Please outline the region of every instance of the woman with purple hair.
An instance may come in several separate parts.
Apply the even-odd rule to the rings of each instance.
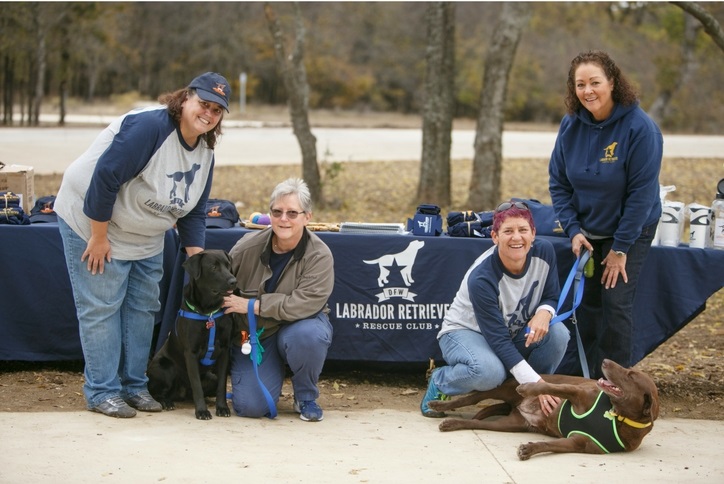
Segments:
[[[480,256],[467,271],[453,302],[444,318],[438,339],[446,366],[435,369],[430,377],[427,391],[421,403],[421,411],[424,416],[438,418],[446,414],[429,409],[429,402],[474,391],[484,391],[498,387],[512,375],[520,384],[541,381],[541,375],[554,373],[565,353],[570,335],[564,324],[551,324],[560,291],[555,252],[549,241],[535,239],[535,227],[531,211],[524,202],[509,201],[503,203],[495,210],[491,233],[494,245]],[[546,415],[554,409],[559,400],[549,395],[540,395],[539,400]]]

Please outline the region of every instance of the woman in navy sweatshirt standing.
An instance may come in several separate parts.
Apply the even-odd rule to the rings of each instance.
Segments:
[[[566,100],[567,114],[562,120],[549,166],[549,189],[556,214],[571,242],[574,254],[579,257],[582,247],[591,251],[595,264],[595,275],[587,280],[582,302],[577,314],[581,333],[592,377],[601,377],[601,361],[607,357],[626,367],[636,364],[632,359],[633,337],[633,303],[640,272],[651,245],[661,213],[659,178],[663,149],[663,139],[660,129],[641,108],[634,89],[608,54],[600,51],[591,51],[580,54],[572,60],[568,76]]]

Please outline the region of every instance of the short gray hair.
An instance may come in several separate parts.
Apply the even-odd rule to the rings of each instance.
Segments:
[[[296,195],[304,212],[308,213],[312,213],[312,204],[310,192],[307,184],[301,178],[288,178],[288,179],[278,184],[274,189],[271,195],[269,208],[272,209],[275,202],[281,198],[291,195]]]

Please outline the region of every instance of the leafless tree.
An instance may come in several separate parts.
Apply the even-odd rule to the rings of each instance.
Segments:
[[[501,191],[502,151],[502,137],[505,99],[510,71],[523,30],[531,17],[531,9],[527,3],[505,2],[502,8],[499,21],[493,33],[492,42],[486,55],[480,108],[475,135],[473,166],[469,196],[467,202],[467,209],[476,210],[491,209],[500,201]]]
[[[283,79],[289,99],[289,106],[293,131],[296,136],[302,152],[302,176],[309,187],[312,199],[316,203],[321,203],[323,199],[319,168],[317,162],[316,137],[312,134],[308,116],[309,90],[304,62],[305,30],[299,5],[296,1],[294,5],[295,19],[295,39],[291,54],[286,54],[284,35],[280,23],[270,3],[264,3],[264,10],[268,25],[273,38],[276,63]]]
[[[677,6],[699,20],[707,33],[721,50],[724,51],[724,30],[714,16],[712,15],[697,2],[670,2]]]
[[[33,25],[35,30],[36,52],[34,76],[34,94],[31,101],[30,118],[30,124],[34,126],[39,125],[39,119],[40,111],[43,99],[45,77],[47,65],[46,60],[47,60],[46,41],[48,33],[48,22],[45,14],[43,5],[39,3],[33,2]]]
[[[693,17],[689,15],[685,15],[684,20],[684,29],[682,45],[682,61],[675,69],[672,80],[663,87],[654,101],[648,110],[648,113],[654,121],[661,125],[666,117],[667,111],[669,110],[670,102],[680,88],[687,83],[693,76],[697,66],[697,62],[695,53],[697,33],[701,27],[700,23]]]
[[[417,200],[421,202],[432,203],[442,206],[449,206],[451,199],[451,189],[450,158],[452,123],[454,112],[454,44],[455,30],[454,23],[455,7],[453,2],[433,2],[428,4],[426,12],[427,36],[425,95],[423,110],[423,129],[422,156],[417,194]]]

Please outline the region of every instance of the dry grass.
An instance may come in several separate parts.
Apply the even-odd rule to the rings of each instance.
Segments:
[[[396,161],[392,162],[357,162],[322,166],[325,204],[315,207],[314,220],[320,222],[364,221],[369,222],[405,222],[415,211],[416,206],[425,200],[415,200],[419,173],[419,161]],[[290,176],[301,176],[301,165],[280,165],[276,166],[223,166],[216,169],[212,197],[239,202],[241,219],[247,218],[254,211],[266,211],[271,191],[278,182]],[[709,205],[713,199],[717,183],[724,175],[724,159],[683,159],[664,159],[660,181],[664,185],[676,185],[676,191],[668,195],[668,199],[689,203],[695,202]],[[546,159],[513,159],[504,161],[502,177],[501,200],[512,197],[533,198],[549,204],[547,163]],[[452,210],[466,210],[474,207],[465,207],[471,174],[471,160],[457,160],[452,162],[452,203],[450,207],[442,207],[443,215]],[[56,194],[62,175],[35,175],[35,183],[38,196]]]

